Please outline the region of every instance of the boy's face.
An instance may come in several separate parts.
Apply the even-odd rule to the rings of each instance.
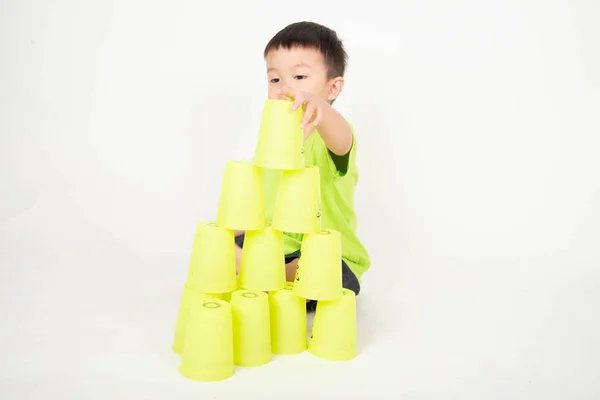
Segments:
[[[343,79],[339,77],[337,78],[327,79],[327,69],[323,57],[319,51],[315,49],[299,47],[295,47],[290,49],[280,48],[275,50],[271,50],[267,55],[266,59],[268,82],[268,99],[279,99],[282,97],[275,92],[284,86],[287,86],[296,90],[308,92],[329,102],[335,99],[339,94],[343,85]]]

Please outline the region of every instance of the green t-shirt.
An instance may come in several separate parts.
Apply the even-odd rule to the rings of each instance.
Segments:
[[[358,170],[355,162],[356,156],[356,136],[352,127],[353,141],[352,149],[348,155],[339,157],[330,152],[321,137],[316,131],[304,141],[304,148],[305,164],[319,167],[320,177],[322,224],[322,229],[333,229],[340,232],[342,243],[342,258],[361,282],[363,273],[370,268],[370,259],[368,253],[356,234],[357,218],[354,208],[354,193],[358,178]],[[265,195],[267,220],[271,222],[278,186],[283,171],[265,169]],[[286,255],[301,249],[302,234],[284,232],[284,249]]]

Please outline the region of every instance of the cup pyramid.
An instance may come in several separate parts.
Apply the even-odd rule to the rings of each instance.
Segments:
[[[270,363],[276,354],[298,354],[308,350],[310,354],[328,360],[350,360],[356,356],[356,313],[354,292],[342,288],[341,239],[338,231],[322,228],[320,177],[318,167],[305,164],[303,144],[304,134],[300,126],[303,116],[302,108],[292,112],[292,102],[285,100],[267,100],[264,106],[253,160],[233,160],[226,162],[215,220],[201,222],[197,225],[186,279],[178,311],[172,349],[181,356],[180,373],[187,378],[199,381],[218,381],[232,377],[236,367],[254,367]],[[291,282],[286,281],[284,242],[285,232],[303,234],[296,274]],[[264,189],[265,181],[264,174],[267,169],[282,171],[271,221],[266,218]],[[236,271],[234,230],[246,231],[239,275]],[[318,301],[310,340],[307,339],[306,304],[307,299]]]

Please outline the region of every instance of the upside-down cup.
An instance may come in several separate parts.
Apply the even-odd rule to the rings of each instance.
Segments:
[[[342,260],[341,251],[341,236],[338,231],[330,229],[324,229],[317,233],[304,235],[301,246],[300,255],[297,266],[293,292],[296,296],[312,300],[333,300],[342,297],[342,271],[341,264]]]
[[[308,166],[298,170],[293,170],[283,171],[276,198],[273,212],[272,223],[272,228],[285,232],[305,234],[319,232],[321,229],[321,201],[320,178],[319,168],[315,166]]]
[[[286,170],[300,169],[304,167],[304,134],[301,125],[304,114],[302,107],[293,112],[292,108],[293,102],[288,100],[268,99],[264,104],[253,164],[262,168]]]
[[[267,225],[266,227],[260,230],[251,231],[247,231],[245,235],[244,246],[240,263],[240,269],[238,283],[238,287],[249,290],[264,291],[278,290],[286,286],[286,274],[283,233]]]
[[[221,294],[232,291],[236,289],[236,265],[234,232],[230,229],[219,227],[213,222],[209,221],[198,224],[195,235],[190,264],[188,272],[187,283],[190,289],[199,293],[216,294]]]
[[[217,381],[226,379],[232,376],[234,372],[233,341],[232,315],[230,305],[225,301],[213,299],[192,307],[190,313],[179,370],[182,375],[190,379],[201,381]]]
[[[174,352],[180,355],[182,354],[185,336],[186,334],[190,310],[194,307],[199,305],[204,302],[214,300],[213,295],[201,294],[193,291],[186,285],[183,291],[180,302],[172,348]]]
[[[262,170],[248,161],[227,161],[222,180],[216,220],[217,226],[235,230],[253,230],[262,229],[265,225],[264,175]]]
[[[234,359],[235,365],[243,367],[251,367],[263,365],[268,363],[272,360],[272,356],[270,340],[270,324],[268,295],[264,292],[260,291],[238,290],[232,293],[230,304],[231,305],[233,321],[233,337]]]
[[[307,337],[306,300],[293,294],[293,284],[288,282],[283,289],[269,292],[270,315],[271,327],[271,346],[273,354],[287,355],[303,353],[307,347]]]
[[[313,322],[312,334],[308,346],[308,351],[313,355],[320,358],[333,361],[347,361],[356,357],[357,353],[357,344],[356,309],[355,293],[351,290],[347,289],[343,289],[343,294],[341,298],[330,301],[318,301]]]

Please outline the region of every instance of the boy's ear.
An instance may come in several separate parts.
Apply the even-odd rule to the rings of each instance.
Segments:
[[[344,78],[342,77],[335,77],[330,80],[328,85],[329,87],[328,94],[328,100],[331,102],[337,99],[337,98],[341,93],[344,87]]]

